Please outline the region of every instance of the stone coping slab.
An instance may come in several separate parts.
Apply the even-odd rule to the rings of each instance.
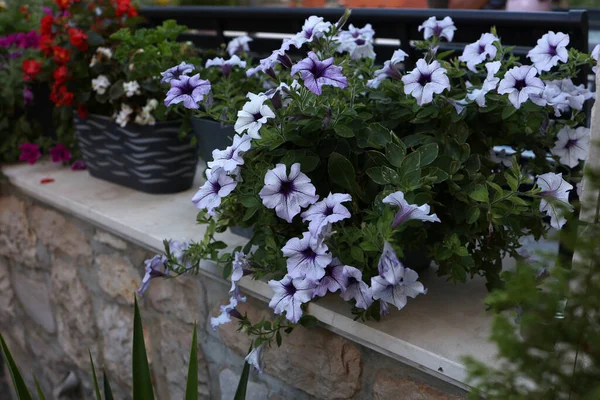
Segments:
[[[477,278],[463,284],[454,284],[436,276],[432,269],[421,275],[421,280],[428,289],[428,294],[409,300],[408,304],[401,312],[390,306],[390,314],[379,322],[374,321],[365,323],[354,321],[349,306],[337,296],[332,295],[309,305],[309,313],[315,316],[326,329],[462,388],[467,388],[465,368],[462,362],[462,356],[471,355],[486,363],[494,363],[495,346],[488,342],[492,315],[485,311],[484,299],[487,293],[484,280]],[[193,189],[174,195],[149,195],[93,178],[87,172],[75,171],[47,162],[41,162],[33,166],[21,164],[1,167],[13,186],[35,199],[111,232],[120,237],[156,252],[163,252],[163,239],[198,240],[204,236],[205,227],[195,223],[196,210],[190,200],[203,179],[200,166]],[[273,293],[266,283],[243,277],[240,284],[245,293],[266,302]],[[211,279],[222,280],[221,268],[210,261],[201,264],[201,276],[188,279],[203,279],[202,275]],[[226,231],[218,237],[232,248],[245,243],[246,239]],[[54,179],[51,183],[41,184],[45,178]]]

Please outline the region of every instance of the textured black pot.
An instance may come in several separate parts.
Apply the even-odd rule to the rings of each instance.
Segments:
[[[194,133],[198,141],[200,157],[206,162],[212,161],[212,150],[217,149],[224,150],[226,147],[231,145],[235,134],[233,127],[229,125],[224,125],[217,121],[204,118],[192,118],[191,120]]]
[[[179,140],[180,121],[157,122],[154,126],[142,126],[131,123],[123,129],[105,116],[91,115],[86,120],[75,116],[75,127],[80,149],[91,176],[149,193],[156,194],[175,193],[189,189],[192,185],[198,159],[196,146],[191,145],[186,141]]]

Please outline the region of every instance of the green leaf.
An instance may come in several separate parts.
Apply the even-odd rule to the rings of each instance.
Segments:
[[[399,142],[402,144],[390,143],[386,144],[386,156],[389,162],[394,166],[400,168],[406,154],[406,148],[402,142]]]
[[[377,184],[383,185],[397,181],[399,178],[398,174],[394,170],[390,168],[385,166],[380,166],[382,167],[377,167],[369,168],[366,172],[369,177]]]
[[[340,124],[337,124],[334,128],[335,133],[339,136],[347,138],[354,137],[354,131],[349,126]]]
[[[328,162],[328,172],[331,181],[348,190],[354,192],[356,187],[356,179],[355,170],[351,162],[345,157],[338,153],[334,152],[330,155]]]
[[[466,217],[466,221],[468,224],[472,224],[476,222],[480,215],[480,211],[478,207],[476,206],[472,206],[467,212]]]
[[[241,197],[239,201],[244,207],[249,208],[257,206],[260,206],[261,202],[260,203],[259,199],[254,196],[247,196],[245,197]]]
[[[382,125],[378,123],[373,123],[375,124],[370,124],[368,129],[369,133],[369,140],[381,146],[385,146],[391,142],[391,131]]]
[[[194,324],[192,343],[190,354],[187,379],[186,388],[185,400],[198,400],[198,364],[197,347],[197,343],[196,324]]]
[[[258,211],[259,207],[255,207],[251,208],[247,208],[242,220],[245,221],[246,221],[253,217],[256,212]]]
[[[317,326],[318,320],[312,315],[308,314],[304,314],[299,320],[299,324],[306,328],[311,328]]]
[[[431,164],[437,157],[439,150],[437,143],[431,143],[422,146],[417,150],[420,154],[420,163],[421,167]]]
[[[507,119],[515,113],[517,112],[517,109],[513,106],[511,105],[509,105],[505,107],[502,112],[502,119]]]
[[[27,388],[19,370],[11,354],[5,341],[3,336],[0,333],[0,342],[5,361],[9,370],[12,380],[14,389],[17,395],[17,400],[32,400],[32,396]]]
[[[374,243],[370,242],[363,242],[359,244],[360,248],[364,250],[364,251],[375,252],[379,251],[379,249]]]
[[[481,202],[485,202],[485,203],[489,202],[489,196],[488,191],[485,186],[478,184],[475,188],[469,195],[472,199]]]
[[[124,93],[123,82],[124,84],[123,80],[119,80],[110,87],[109,92],[109,96],[111,100],[115,100],[121,97]]]
[[[105,370],[103,368],[103,382],[104,390],[105,400],[113,400],[113,396],[112,391],[108,377]]]
[[[44,394],[42,390],[36,377],[34,375],[34,381],[38,398],[40,400],[44,400],[46,399]]]
[[[420,169],[421,160],[421,156],[420,152],[416,151],[411,153],[407,156],[406,157],[403,162],[402,171],[405,175],[409,172],[414,171],[418,169]]]
[[[364,263],[364,254],[363,250],[359,247],[352,247],[351,250],[351,255],[353,259],[360,263]]]
[[[469,255],[468,251],[465,247],[461,246],[457,248],[456,247],[455,251],[454,251],[456,255],[463,257],[465,257]]]
[[[238,385],[235,395],[233,400],[245,400],[246,398],[247,385],[249,377],[250,368],[250,364],[245,361],[244,366]],[[251,345],[249,352],[253,349]]]
[[[282,336],[280,330],[277,330],[276,335],[276,342],[278,347],[280,347],[282,343]]]
[[[92,356],[91,351],[88,350],[90,361],[90,362],[92,373],[93,382],[96,399],[97,400],[102,400],[98,382],[95,368]]]
[[[154,396],[149,365],[146,352],[142,322],[136,296],[134,306],[133,348],[132,361],[133,389],[133,400],[153,400]]]

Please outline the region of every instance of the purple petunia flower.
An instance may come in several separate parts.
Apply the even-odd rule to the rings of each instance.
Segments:
[[[228,43],[226,50],[230,56],[238,55],[243,52],[248,52],[250,49],[248,43],[254,40],[251,37],[243,35],[245,36],[240,36],[233,39]]]
[[[304,232],[301,238],[291,238],[281,250],[283,254],[287,259],[286,263],[289,276],[293,278],[305,277],[313,281],[317,281],[325,275],[325,269],[332,259],[327,247],[322,241],[315,241],[309,232]]]
[[[235,297],[239,297],[240,295],[238,284],[239,280],[249,271],[249,262],[248,258],[245,253],[239,251],[234,254],[234,261],[232,262],[231,283],[231,288],[229,292],[231,294]]]
[[[568,51],[566,48],[570,40],[569,35],[561,32],[555,33],[550,31],[537,41],[537,45],[533,49],[528,52],[527,57],[530,58],[537,70],[542,72],[551,70],[560,61],[564,63],[568,62]]]
[[[301,305],[310,301],[313,297],[315,287],[315,283],[309,279],[301,278],[292,278],[287,274],[281,281],[271,280],[267,283],[274,290],[274,294],[268,306],[273,309],[275,314],[281,314],[286,311],[286,318],[293,323],[297,323],[302,315]]]
[[[483,33],[479,40],[474,43],[465,46],[463,53],[459,58],[459,60],[465,62],[469,70],[476,72],[476,66],[489,59],[491,60],[495,58],[497,53],[497,49],[494,43],[500,40],[494,35],[490,33]]]
[[[49,149],[49,154],[51,158],[52,162],[58,163],[61,162],[66,162],[70,160],[72,156],[68,148],[61,143],[57,143],[53,148]]]
[[[33,102],[34,98],[34,95],[32,91],[29,87],[24,87],[23,92],[23,97],[24,103],[25,105],[29,105]]]
[[[186,252],[189,248],[191,243],[187,241],[180,241],[171,239],[168,241],[169,251],[178,264],[184,267],[188,269],[191,267],[190,261],[186,260],[187,256]]]
[[[522,66],[518,67],[514,67],[507,71],[504,77],[500,82],[498,88],[498,94],[508,94],[509,101],[512,103],[515,108],[519,109],[521,105],[527,101],[532,96],[537,96],[541,95],[544,89],[544,84],[541,79],[537,77],[538,70],[531,66]]]
[[[446,69],[442,68],[438,61],[434,61],[428,65],[424,58],[417,61],[416,68],[407,75],[401,77],[404,84],[404,93],[412,95],[417,101],[418,105],[428,104],[433,101],[433,94],[440,94],[445,90],[450,88],[450,83],[446,73]]]
[[[343,194],[339,193],[333,194],[330,193],[327,198],[314,204],[307,210],[301,214],[303,221],[310,221],[309,226],[309,231],[313,237],[317,237],[325,226],[331,223],[337,222],[351,217],[349,210],[341,204],[352,200],[352,197],[348,194]]]
[[[440,38],[445,37],[450,43],[453,39],[454,32],[457,29],[454,24],[453,20],[449,17],[446,17],[442,20],[438,20],[434,17],[431,17],[418,27],[418,31],[424,30],[424,39],[427,40],[434,36]]]
[[[552,154],[560,157],[560,162],[568,167],[573,168],[579,164],[579,160],[586,160],[588,156],[590,144],[590,129],[585,127],[579,127],[575,129],[565,125],[557,134],[557,140],[554,148],[551,149]]]
[[[291,37],[291,42],[297,49],[301,48],[303,44],[311,42],[316,38],[322,37],[331,28],[332,24],[329,22],[324,21],[323,17],[311,16],[305,21],[301,31],[296,34],[292,39]]]
[[[221,203],[221,199],[229,195],[234,190],[238,183],[234,179],[227,175],[226,171],[221,168],[217,168],[213,170],[209,169],[206,172],[207,180],[204,184],[194,196],[192,201],[198,209],[206,209],[212,216],[215,208],[219,207]]]
[[[186,75],[194,70],[195,66],[191,64],[185,62],[181,62],[179,65],[172,67],[161,73],[162,78],[160,83],[168,83],[174,80],[179,80],[181,77]]]
[[[350,24],[348,31],[341,31],[336,39],[339,43],[337,50],[339,52],[346,52],[350,53],[350,59],[357,60],[363,58],[369,58],[374,59],[376,55],[373,48],[373,37],[375,33],[370,24],[365,25],[365,27],[359,29]]]
[[[549,82],[544,82],[545,86],[543,91],[539,94],[530,95],[530,100],[535,104],[542,107],[547,106],[553,107],[555,112],[555,116],[558,117],[563,113],[569,111],[570,107],[570,97],[569,93],[561,88],[557,81],[547,81]],[[575,96],[573,103],[578,107],[583,107],[583,96],[579,97]],[[576,104],[580,98],[582,100],[580,104]]]
[[[404,198],[404,194],[402,191],[398,191],[389,195],[383,199],[383,203],[384,203],[400,207],[392,223],[393,230],[401,224],[410,220],[417,220],[433,222],[441,222],[436,214],[429,215],[430,210],[430,206],[426,204],[419,206],[413,204],[409,204]]]
[[[366,309],[373,303],[372,292],[371,288],[362,280],[362,272],[356,268],[349,266],[343,266],[343,283],[341,286],[347,289],[341,293],[341,297],[346,301],[353,299],[356,301],[356,307]]]
[[[244,164],[243,154],[251,148],[251,137],[245,133],[243,136],[237,135],[234,136],[232,145],[227,147],[225,150],[214,149],[212,153],[213,157],[213,161],[208,162],[208,168],[216,168],[221,167],[225,171],[229,173],[233,171],[239,166]]]
[[[253,348],[245,358],[245,361],[250,365],[254,367],[258,373],[262,373],[263,350],[264,350],[265,343],[261,343],[258,347]]]
[[[302,60],[292,67],[291,71],[292,75],[300,72],[305,85],[310,91],[318,95],[322,94],[322,86],[329,85],[344,89],[348,85],[347,78],[342,75],[342,68],[333,64],[334,57],[321,61],[314,52],[308,52],[308,57]]]
[[[374,88],[378,88],[381,83],[384,80],[388,78],[396,79],[400,79],[402,77],[396,66],[398,64],[402,62],[408,55],[403,50],[399,49],[393,53],[393,57],[389,60],[384,62],[384,66],[380,69],[375,71],[375,78],[368,81],[367,83],[367,87]]]
[[[164,102],[166,107],[183,102],[184,107],[191,109],[198,109],[199,107],[198,102],[202,101],[205,95],[209,93],[211,89],[211,85],[209,81],[200,79],[199,73],[191,77],[182,75],[178,81],[174,79],[170,81],[171,85],[171,89],[168,91]]]
[[[552,173],[546,173],[537,177],[536,184],[542,191],[537,194],[541,197],[540,208],[540,212],[543,212],[550,216],[551,220],[550,223],[553,228],[560,229],[566,223],[566,219],[561,212],[565,209],[570,211],[573,207],[568,203],[569,191],[573,189],[572,185],[562,179],[562,173],[558,174]]]
[[[231,317],[242,319],[242,316],[236,308],[238,303],[247,301],[245,297],[231,297],[228,304],[220,306],[221,315],[215,317],[211,317],[211,326],[214,332],[218,326],[231,322]]]
[[[138,289],[138,294],[143,294],[148,288],[150,284],[151,279],[159,277],[164,277],[168,276],[168,270],[166,264],[167,258],[163,255],[155,255],[154,257],[145,261],[145,274],[142,280],[142,284],[139,290]]]
[[[286,166],[278,163],[274,169],[267,171],[264,180],[265,185],[259,193],[264,205],[268,208],[275,209],[277,216],[291,223],[293,218],[301,212],[301,208],[312,204],[318,200],[315,187],[311,184],[311,180],[301,171],[300,163],[296,163],[291,166],[289,175],[286,175]]]
[[[233,55],[228,61],[220,57],[217,57],[213,59],[207,60],[205,67],[207,68],[214,67],[221,67],[221,71],[224,77],[229,77],[230,73],[234,66],[242,68],[246,68],[246,61],[242,61],[237,55]]]
[[[336,291],[345,292],[344,280],[345,281],[343,273],[344,265],[337,258],[333,258],[329,264],[325,269],[325,275],[317,283],[314,294],[314,297],[323,297],[329,292],[335,293]]]
[[[403,267],[400,262],[389,268],[385,276],[379,275],[371,278],[371,283],[373,298],[376,300],[394,305],[400,310],[407,304],[407,297],[415,298],[417,295],[427,293],[422,283],[418,281],[418,274],[414,270]]]
[[[241,134],[242,132],[246,131],[251,138],[260,139],[261,137],[259,132],[263,124],[265,124],[269,118],[275,117],[275,115],[271,109],[263,103],[268,99],[264,96],[258,95],[251,93],[247,93],[250,100],[243,106],[242,110],[238,111],[237,118],[234,128],[236,132]]]

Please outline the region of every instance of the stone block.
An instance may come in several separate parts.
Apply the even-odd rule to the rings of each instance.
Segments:
[[[465,397],[448,394],[426,383],[413,380],[409,377],[381,371],[376,375],[372,391],[372,396],[373,400],[395,400],[399,398],[399,394],[402,394],[402,400],[463,400]]]
[[[35,323],[43,328],[49,333],[54,333],[56,330],[56,326],[51,303],[49,289],[45,276],[40,276],[36,280],[18,271],[18,268],[13,268],[12,274],[14,291],[21,305],[27,314]]]
[[[197,322],[200,327],[204,324],[206,312],[203,306],[205,296],[203,287],[198,276],[180,276],[173,279],[154,279],[151,284],[145,295],[150,301],[151,306],[158,311],[162,313],[170,313],[174,315],[179,319],[190,324]]]
[[[16,300],[14,291],[12,287],[10,273],[10,269],[7,262],[4,259],[0,257],[0,324],[6,324],[16,316]]]
[[[233,399],[241,376],[229,369],[224,369],[219,375],[219,380],[221,396],[221,400],[229,400]],[[264,384],[249,381],[248,383],[246,397],[249,400],[260,400],[268,398],[268,390]]]
[[[108,372],[111,380],[114,380],[128,389],[132,389],[132,355],[133,333],[133,311],[127,308],[111,304],[103,304],[102,309],[98,314],[98,319],[97,323],[102,335],[102,353],[104,361],[104,365]],[[150,343],[146,340],[146,349],[150,348]]]
[[[5,256],[24,266],[31,267],[37,266],[36,253],[36,237],[30,226],[27,216],[27,208],[25,202],[14,196],[0,196],[0,256]]]
[[[136,291],[141,286],[141,277],[131,264],[128,259],[120,256],[106,255],[99,255],[96,259],[98,278],[98,283],[101,289],[111,297],[123,303],[133,305]]]
[[[127,250],[127,243],[121,239],[113,235],[103,231],[97,230],[94,236],[94,240],[98,242],[109,246],[115,249],[120,250]]]

